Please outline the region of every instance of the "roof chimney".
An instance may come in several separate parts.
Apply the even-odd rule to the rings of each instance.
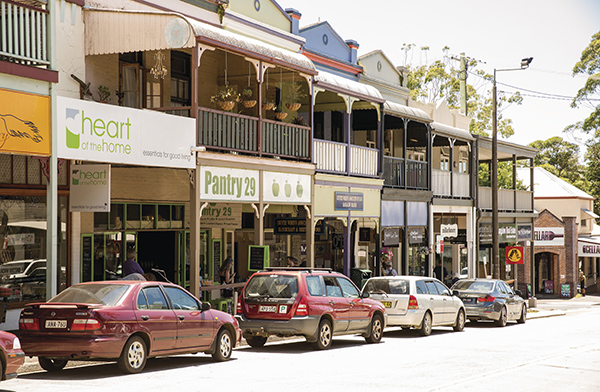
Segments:
[[[301,18],[302,14],[297,10],[292,8],[285,9],[285,11],[290,17],[291,19],[291,29],[290,33],[294,34],[295,35],[299,35],[299,22]]]
[[[357,54],[359,46],[358,42],[354,40],[346,40],[345,42],[349,47],[351,50],[351,56],[349,60],[352,64],[357,64]]]

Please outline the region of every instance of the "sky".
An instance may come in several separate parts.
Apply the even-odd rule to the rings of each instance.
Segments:
[[[381,48],[396,66],[405,65],[405,56],[401,48],[404,43],[415,44],[417,48],[428,46],[427,63],[443,58],[442,47],[450,47],[449,55],[465,54],[484,63],[477,67],[491,74],[494,69],[519,68],[521,58],[534,57],[528,70],[497,72],[498,91],[515,92],[504,84],[517,87],[525,99],[521,105],[513,105],[503,110],[502,115],[513,120],[514,134],[507,141],[525,145],[537,140],[545,140],[555,135],[582,145],[585,135],[563,133],[564,128],[586,118],[593,111],[591,107],[576,109],[570,108],[571,100],[537,98],[535,92],[573,97],[586,81],[586,76],[572,76],[572,69],[591,40],[592,35],[600,31],[600,0],[505,0],[500,1],[478,0],[388,0],[378,1],[342,0],[276,0],[282,9],[293,8],[301,13],[300,27],[326,20],[343,40],[353,39],[359,43],[359,56]],[[492,89],[492,83],[482,84],[476,76],[469,76],[468,83],[476,83],[482,87]],[[426,61],[416,50],[411,62],[415,67]]]

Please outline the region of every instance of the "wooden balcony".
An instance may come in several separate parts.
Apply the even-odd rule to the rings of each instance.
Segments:
[[[355,176],[376,177],[378,173],[378,158],[379,150],[360,146],[351,145],[349,150],[350,157],[347,156],[348,152],[347,144],[316,139],[313,141],[314,155],[314,161],[317,171],[338,174],[347,174]],[[346,166],[349,158],[349,170]]]
[[[0,58],[5,58],[9,61],[24,65],[39,66],[45,66],[49,65],[47,49],[47,27],[48,11],[44,9],[30,6],[8,0],[0,0]]]
[[[404,159],[387,156],[384,156],[383,161],[383,171],[384,185],[390,187],[404,187]]]
[[[406,187],[413,189],[428,190],[428,162],[418,161],[406,160]]]
[[[457,173],[452,173],[453,179],[452,185],[453,189],[452,196],[454,197],[467,198],[471,196],[470,187],[470,175],[463,173]]]
[[[533,212],[533,196],[531,191],[527,191],[506,189],[498,189],[498,210],[510,212],[518,211]],[[479,208],[486,210],[492,210],[492,189],[487,187],[479,187],[478,204]]]
[[[451,186],[451,172],[436,169],[432,169],[432,189],[434,196],[452,197]]]
[[[379,151],[376,149],[352,145],[350,148],[350,174],[360,176],[375,177],[378,173],[378,161]]]

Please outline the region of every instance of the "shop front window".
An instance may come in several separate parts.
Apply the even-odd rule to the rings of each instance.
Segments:
[[[416,276],[428,276],[429,272],[429,255],[428,257],[429,250],[427,246],[427,241],[426,228],[422,227],[410,227],[407,232],[408,236],[408,274]]]

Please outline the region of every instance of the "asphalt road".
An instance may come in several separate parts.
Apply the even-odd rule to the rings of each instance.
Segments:
[[[272,391],[282,389],[286,391],[471,391],[600,391],[600,333],[600,306],[580,306],[576,304],[557,317],[531,319],[524,325],[510,324],[504,328],[498,328],[489,323],[468,324],[464,332],[453,332],[451,328],[436,328],[430,337],[419,337],[414,331],[388,330],[381,344],[367,345],[361,337],[338,337],[329,351],[315,351],[301,339],[270,343],[262,349],[251,349],[247,346],[235,350],[231,362],[214,363],[211,357],[200,354],[150,360],[143,373],[136,375],[122,375],[114,363],[72,367],[55,374],[40,371],[21,373],[18,378],[0,383],[0,389],[8,391],[64,391],[68,390],[103,391],[214,391]],[[551,304],[547,311],[557,308]]]

